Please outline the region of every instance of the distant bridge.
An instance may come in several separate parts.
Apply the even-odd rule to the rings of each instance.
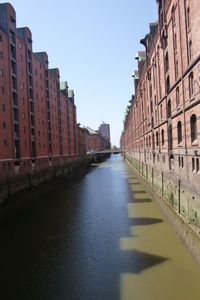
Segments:
[[[118,149],[117,150],[113,149],[104,149],[106,150],[99,151],[95,151],[91,153],[90,154],[90,155],[103,154],[119,154],[124,152],[124,150]]]

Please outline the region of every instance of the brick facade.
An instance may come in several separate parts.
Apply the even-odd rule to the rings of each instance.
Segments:
[[[0,127],[0,180],[20,174],[26,174],[53,166],[59,165],[69,161],[77,159],[78,155],[77,127],[76,114],[76,107],[74,103],[74,93],[68,94],[68,89],[60,90],[60,84],[59,69],[48,69],[48,56],[45,52],[33,53],[32,48],[32,36],[31,32],[27,27],[23,28],[16,28],[16,14],[13,7],[8,3],[0,4],[0,118],[1,122]]]
[[[127,108],[126,117],[124,123],[124,131],[121,137],[121,146],[125,151],[127,156],[154,187],[169,200],[174,209],[180,214],[197,230],[200,226],[200,191],[199,187],[200,173],[200,51],[199,31],[200,25],[200,4],[198,0],[159,0],[158,5],[158,22],[150,25],[150,31],[141,42],[145,47],[145,51],[139,51],[136,57],[138,61],[138,69],[134,74],[135,93]]]

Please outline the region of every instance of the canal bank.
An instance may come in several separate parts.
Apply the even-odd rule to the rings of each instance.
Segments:
[[[166,217],[179,237],[186,247],[190,252],[199,265],[200,267],[200,240],[199,231],[195,230],[194,226],[177,211],[169,200],[169,199],[164,197],[164,193],[154,185],[154,180],[146,180],[145,172],[140,172],[140,169],[137,169],[131,158],[128,157],[126,160],[129,166],[132,170],[138,177],[148,191],[157,202]]]
[[[65,164],[38,171],[35,171],[31,173],[23,175],[18,175],[14,177],[10,178],[9,177],[4,180],[0,182],[0,210],[4,210],[4,206],[8,206],[12,202],[19,198],[25,193],[29,193],[33,190],[45,184],[47,185],[52,183],[62,178],[69,179],[80,174],[85,171],[92,166],[93,163],[101,163],[110,156],[110,154],[104,153],[97,154],[91,155],[81,159],[77,159],[72,161]]]
[[[1,267],[0,278],[1,285],[0,294],[1,299],[11,299],[84,300],[131,300],[135,299],[146,300],[163,299],[186,300],[190,299],[199,300],[200,290],[199,282],[200,276],[200,271],[193,259],[182,244],[165,218],[154,200],[130,169],[125,164],[120,155],[113,155],[107,160],[89,170],[86,175],[79,178],[75,178],[73,182],[58,181],[58,185],[51,185],[42,191],[36,190],[31,194],[30,205],[19,210],[10,218],[1,223],[0,230],[1,245],[0,250],[0,263]]]

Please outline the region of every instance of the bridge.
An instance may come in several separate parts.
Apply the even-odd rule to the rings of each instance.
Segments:
[[[88,154],[91,158],[92,163],[99,163],[103,161],[109,157],[112,155],[110,154],[117,154],[124,153],[124,151],[120,149],[104,149],[106,150],[98,151],[94,151]]]
[[[123,151],[125,150],[117,149],[104,149],[106,150],[99,151],[95,151],[95,150],[90,153],[89,154],[89,155],[102,154],[108,154],[106,153],[111,154],[117,154],[125,152]]]

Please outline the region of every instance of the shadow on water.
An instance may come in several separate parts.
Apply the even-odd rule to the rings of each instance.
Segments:
[[[124,262],[123,271],[127,273],[136,273],[136,274],[140,273],[145,270],[149,268],[151,268],[159,264],[166,262],[169,259],[164,257],[147,253],[136,250],[129,250],[124,252],[127,254]],[[126,263],[126,259],[128,258],[128,260]]]
[[[110,158],[103,164],[90,170],[85,176],[81,176],[70,182],[63,180],[59,181],[54,185],[33,192],[27,201],[28,203],[15,212],[4,222],[0,223],[0,237],[1,241],[0,252],[0,278],[1,284],[0,299],[14,299],[27,300],[31,299],[58,300],[68,299],[73,300],[100,300],[104,299],[113,300],[120,300],[119,279],[122,272],[138,273],[159,263],[163,262],[167,259],[138,251],[122,251],[119,247],[119,241],[122,236],[128,236],[132,221],[139,225],[148,225],[156,223],[156,219],[127,219],[127,203],[132,202],[133,195],[127,180],[123,175],[125,167],[120,155]]]
[[[135,217],[131,219],[134,226],[135,225],[151,225],[161,223],[164,221],[162,219],[154,218],[139,217]]]
[[[133,190],[133,193],[136,194],[145,194],[147,192],[144,190]]]
[[[133,201],[131,202],[136,203],[150,203],[153,201],[148,198],[142,198],[140,199],[133,199]]]

